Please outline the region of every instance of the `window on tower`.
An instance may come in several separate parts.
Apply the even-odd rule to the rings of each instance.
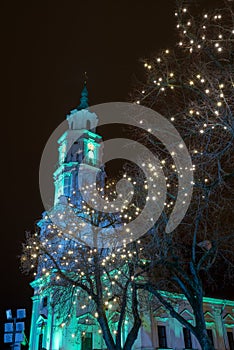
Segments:
[[[42,307],[44,307],[42,308],[47,307],[48,302],[48,298],[49,297],[45,296],[42,301]]]
[[[70,185],[71,179],[70,181],[70,176],[65,176],[64,181],[64,195],[68,197],[70,196]]]
[[[43,346],[42,348],[43,342],[43,335],[42,332],[39,336],[38,349],[39,350],[43,350]]]
[[[87,120],[86,125],[86,129],[89,130],[90,130],[91,126],[90,120]]]

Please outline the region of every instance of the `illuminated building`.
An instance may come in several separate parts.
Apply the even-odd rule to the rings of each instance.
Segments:
[[[50,291],[44,287],[54,276],[53,271],[42,277],[40,272],[44,268],[42,263],[35,279],[31,284],[34,289],[32,318],[30,336],[30,350],[77,350],[106,349],[97,319],[93,314],[92,303],[84,305],[82,290],[76,293],[77,298],[72,313],[68,315],[68,322],[61,322],[57,310],[54,306]],[[69,197],[71,202],[79,206],[79,187],[84,187],[93,183],[93,177],[98,172],[100,185],[104,184],[105,174],[104,170],[100,167],[102,155],[102,137],[95,133],[98,121],[97,114],[89,112],[87,90],[86,85],[82,92],[80,107],[70,112],[67,118],[69,128],[58,140],[59,159],[58,166],[54,173],[54,184],[55,188],[54,207],[58,205],[63,197]],[[142,314],[142,324],[137,339],[134,344],[133,350],[142,349],[148,350],[159,349],[200,349],[196,338],[165,310],[162,306],[148,303],[147,311]],[[204,298],[204,310],[207,328],[215,348],[221,350],[234,350],[234,301],[209,298]],[[178,312],[189,322],[194,322],[191,308],[183,296],[168,293],[165,295],[176,303]],[[47,231],[49,220],[46,213],[38,224],[42,235]],[[84,169],[83,178],[78,178],[78,169],[81,165]],[[128,333],[129,324],[125,321],[123,337]],[[75,135],[77,140],[69,147],[69,139]]]

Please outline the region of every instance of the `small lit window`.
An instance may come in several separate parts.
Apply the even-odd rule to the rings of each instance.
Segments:
[[[212,329],[207,329],[207,333],[209,338],[210,338],[212,345],[214,345],[213,336],[213,334]]]
[[[166,331],[166,327],[164,326],[160,326],[160,325],[156,328],[158,328],[158,333],[159,347],[162,348],[167,348],[167,344]]]
[[[227,334],[228,339],[229,347],[230,350],[234,350],[234,340],[233,333],[232,331],[228,331]]]
[[[46,297],[48,296],[44,297],[42,301],[42,305],[43,307],[47,307],[48,301],[48,297]]]
[[[43,345],[43,334],[41,334],[39,335],[38,350],[43,350],[42,343]]]
[[[183,328],[184,343],[185,349],[192,349],[192,342],[190,330],[186,328]]]
[[[92,333],[88,332],[84,332],[83,336],[82,334],[82,338],[81,349],[84,350],[92,350],[93,348],[93,340]]]

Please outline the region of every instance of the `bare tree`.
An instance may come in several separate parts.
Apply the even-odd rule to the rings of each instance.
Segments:
[[[234,56],[234,24],[233,2],[220,2],[220,7],[201,13],[199,8],[193,5],[186,6],[184,1],[179,1],[176,12],[178,35],[178,45],[173,49],[167,49],[143,61],[146,72],[145,82],[139,83],[132,97],[133,101],[155,109],[172,122],[180,133],[191,155],[194,171],[194,191],[190,207],[183,221],[176,230],[169,234],[164,233],[171,211],[171,206],[175,203],[178,184],[179,169],[175,169],[172,158],[163,145],[149,134],[138,133],[137,137],[142,139],[160,158],[167,181],[167,202],[160,220],[145,238],[146,247],[142,253],[147,264],[139,266],[149,279],[138,284],[138,288],[142,288],[155,295],[170,312],[175,317],[195,335],[199,341],[202,349],[214,349],[207,334],[203,310],[203,297],[208,285],[223,284],[226,280],[230,285],[233,281],[234,254],[233,247],[233,219],[231,213],[233,205],[233,152],[234,120],[233,116],[234,104],[233,92]],[[160,288],[181,293],[185,296],[192,307],[195,322],[192,326],[179,314],[170,302],[160,292]]]
[[[53,309],[57,312],[59,323],[69,322],[69,318],[76,308],[75,304],[78,300],[82,301],[81,309],[87,308],[96,318],[107,347],[111,350],[131,349],[137,337],[141,322],[138,306],[138,293],[134,278],[134,265],[131,259],[134,254],[134,247],[139,243],[132,243],[131,250],[125,246],[119,246],[119,240],[115,245],[113,237],[120,234],[125,220],[118,215],[98,212],[83,201],[80,208],[74,205],[63,197],[51,213],[45,214],[43,224],[35,233],[28,233],[24,244],[21,259],[22,270],[27,273],[34,270],[35,279],[42,278],[46,279],[45,289],[49,290],[52,295]],[[93,190],[89,190],[90,197]],[[106,239],[111,237],[111,242]],[[102,240],[99,239],[102,234]],[[124,209],[120,211],[124,213]],[[121,343],[125,339],[124,344]],[[127,328],[128,332],[126,337]]]

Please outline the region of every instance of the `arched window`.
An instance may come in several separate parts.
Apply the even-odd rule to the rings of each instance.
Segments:
[[[46,295],[42,300],[42,305],[43,309],[45,307],[47,307],[48,302],[48,298]]]
[[[90,130],[91,126],[90,120],[87,120],[86,125],[86,129],[89,130]]]
[[[64,181],[64,195],[68,197],[70,196],[70,189],[71,181],[70,176],[65,176]]]

